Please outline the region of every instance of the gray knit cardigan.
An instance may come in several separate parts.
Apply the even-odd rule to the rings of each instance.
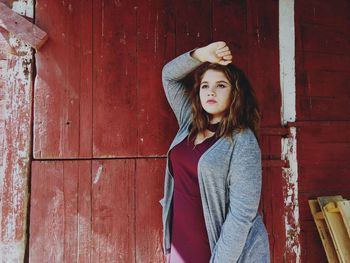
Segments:
[[[232,133],[233,144],[227,138],[221,137],[200,157],[198,165],[198,178],[204,216],[211,252],[210,263],[257,262],[261,263],[270,262],[268,235],[261,217],[257,212],[260,200],[262,175],[261,158],[261,151],[253,132],[248,128],[240,132]],[[163,238],[163,248],[165,256],[170,253],[171,241],[171,227],[170,222],[174,184],[174,180],[169,168],[169,152],[174,146],[182,141],[188,135],[191,122],[191,104],[185,91],[186,87],[183,82],[184,77],[199,66],[202,63],[191,56],[193,49],[175,58],[164,66],[162,72],[162,81],[166,97],[175,115],[179,125],[179,129],[167,153],[164,188],[164,196],[160,201],[162,208]]]

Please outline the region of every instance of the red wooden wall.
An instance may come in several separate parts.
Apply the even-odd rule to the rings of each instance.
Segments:
[[[350,2],[346,0],[324,1],[306,1],[296,0],[295,5],[296,52],[296,69],[297,127],[298,141],[299,197],[301,232],[300,236],[301,244],[301,262],[327,262],[325,254],[308,206],[307,200],[316,198],[317,196],[342,194],[344,198],[350,199],[349,161],[350,151],[350,141],[349,137],[350,123],[350,91],[349,87],[350,79]]]
[[[261,145],[264,159],[262,209],[270,240],[272,262],[284,262],[286,251],[281,163],[271,161],[279,159],[281,154],[279,58],[278,27],[278,1],[271,0],[257,1],[203,1],[165,0],[137,1],[69,0],[65,1],[37,0],[35,8],[35,23],[49,34],[50,39],[35,56],[36,69],[33,99],[33,155],[30,192],[29,261],[37,262],[162,262],[161,233],[161,210],[158,201],[162,195],[166,152],[177,129],[176,121],[166,101],[161,84],[161,69],[166,62],[185,51],[218,40],[225,40],[233,51],[235,62],[246,72],[255,88],[263,114]],[[290,126],[297,126],[298,153],[301,262],[325,262],[320,241],[307,206],[307,200],[320,195],[341,194],[349,199],[349,183],[346,179],[348,164],[346,158],[349,152],[349,111],[346,106],[349,98],[349,3],[344,0],[328,2],[313,1],[295,1],[297,121]]]
[[[261,145],[263,156],[263,191],[261,209],[269,233],[272,262],[296,262],[294,251],[288,251],[285,222],[285,182],[281,175],[281,137],[288,133],[288,129],[280,127],[281,94],[279,77],[278,7],[279,1],[270,0],[258,1],[197,1],[172,0],[132,1],[75,1],[35,0],[35,23],[49,34],[50,39],[32,60],[31,50],[26,46],[22,58],[8,54],[5,40],[0,38],[0,135],[1,141],[0,190],[0,260],[20,261],[24,256],[25,233],[29,234],[29,248],[28,257],[30,262],[162,262],[161,233],[161,210],[158,201],[162,195],[166,152],[177,129],[176,121],[166,101],[161,84],[161,68],[167,61],[187,50],[218,40],[225,40],[232,49],[236,64],[246,72],[255,88],[263,114]],[[296,76],[296,122],[287,124],[297,129],[298,196],[295,200],[299,206],[301,262],[326,262],[322,246],[306,200],[322,195],[341,194],[350,200],[349,165],[349,113],[350,19],[350,4],[347,0],[321,1],[297,1],[295,2]],[[19,6],[30,12],[30,4],[24,0],[15,2]],[[30,193],[30,205],[27,212],[28,188]],[[31,77],[35,78],[33,94],[31,88]],[[15,1],[1,1],[11,6]],[[16,49],[23,49],[21,42]]]
[[[225,40],[233,51],[235,62],[246,71],[256,90],[263,113],[263,127],[280,128],[280,99],[278,55],[278,2],[271,0],[255,3],[251,1],[101,1],[42,1],[36,0],[36,24],[49,33],[50,39],[36,56],[36,70],[34,101],[34,130],[31,199],[29,257],[32,262],[45,258],[49,262],[70,262],[70,258],[85,262],[162,262],[161,233],[161,210],[158,201],[162,195],[166,152],[177,129],[176,121],[166,101],[161,84],[161,69],[166,62],[185,51],[218,40]],[[283,206],[281,168],[265,164],[263,194],[261,206],[270,236],[272,257],[277,263],[282,261],[284,245]],[[264,160],[280,158],[280,135],[261,136]]]

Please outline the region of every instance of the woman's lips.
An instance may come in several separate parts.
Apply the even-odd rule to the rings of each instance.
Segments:
[[[207,100],[208,105],[209,104],[213,104],[218,103],[214,100]]]

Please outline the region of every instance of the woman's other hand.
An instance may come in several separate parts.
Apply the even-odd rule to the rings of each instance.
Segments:
[[[205,62],[218,63],[222,65],[226,65],[232,62],[232,57],[231,52],[229,48],[224,41],[217,41],[219,42],[214,42],[206,46],[196,49],[192,54],[193,57],[202,62]]]

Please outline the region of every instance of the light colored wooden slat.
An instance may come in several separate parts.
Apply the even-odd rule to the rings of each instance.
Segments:
[[[45,43],[48,38],[47,33],[42,30],[38,27],[21,16],[8,7],[3,3],[0,2],[0,27],[2,27],[8,31],[14,34],[19,38],[34,48],[38,50]]]
[[[91,160],[71,161],[32,161],[32,183],[30,220],[29,257],[29,262],[66,262],[89,263],[91,258],[92,236],[91,199]]]
[[[345,226],[347,230],[347,232],[350,238],[350,200],[344,200],[342,201],[338,201],[337,203],[338,209],[339,209],[343,219]]]
[[[335,246],[338,257],[341,263],[350,263],[350,239],[347,233],[342,217],[339,212],[336,211],[333,204],[327,205],[330,203],[335,203],[343,200],[342,196],[338,195],[339,196],[325,196],[317,198],[320,206],[325,217],[327,225],[329,229]]]
[[[320,208],[317,200],[308,200],[309,206],[314,220],[316,225],[327,257],[329,263],[335,263],[339,262],[336,252],[330,233],[328,229],[322,212]]]
[[[92,205],[91,209],[92,215],[92,235],[91,262],[123,262],[127,263],[132,262],[136,262],[135,257],[135,198],[134,200],[135,192],[135,159],[122,159],[120,160],[94,160],[92,163],[92,189],[91,187]]]

